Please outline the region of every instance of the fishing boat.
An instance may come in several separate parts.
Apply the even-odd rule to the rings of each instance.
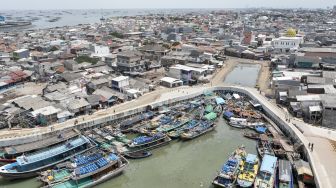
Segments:
[[[183,140],[190,140],[200,136],[204,134],[213,130],[217,126],[211,121],[201,121],[199,125],[192,129],[191,129],[187,132],[181,134],[180,138]]]
[[[89,156],[83,156],[77,157],[77,162],[73,164],[73,168],[67,168],[51,170],[41,173],[40,180],[44,183],[43,187],[56,188],[60,188],[64,187],[71,188],[81,188],[92,187],[106,181],[119,174],[127,167],[129,162],[123,157],[113,153],[109,153],[98,157],[94,156],[93,159]],[[80,165],[76,164],[80,161],[85,161]]]
[[[129,132],[133,127],[135,125],[138,123],[142,122],[140,121],[151,119],[154,115],[154,113],[150,111],[143,114],[140,114],[123,121],[124,122],[121,122],[119,126],[121,131],[124,132]]]
[[[47,148],[52,146],[58,144],[65,142],[70,139],[75,137],[78,136],[78,132],[74,130],[70,130],[66,132],[56,133],[54,133],[42,140],[31,142],[24,144],[17,145],[13,145],[5,147],[1,150],[0,151],[0,164],[6,164],[16,162],[16,158],[23,155],[24,154],[28,155],[27,154],[35,152],[41,149]]]
[[[133,159],[140,159],[149,157],[153,154],[151,152],[147,151],[138,151],[140,152],[127,153],[127,152],[123,154],[126,158]]]
[[[32,153],[18,157],[17,158],[15,163],[11,163],[0,167],[0,175],[5,178],[12,179],[20,179],[32,177],[36,176],[38,171],[39,172],[52,167],[57,164],[65,161],[76,155],[76,154],[84,152],[93,147],[89,139],[81,135],[80,137],[73,139],[61,144]]]
[[[232,118],[234,117],[230,118],[229,126],[230,124],[232,127],[244,129],[248,124],[247,119],[241,118]]]
[[[292,167],[291,163],[287,160],[281,160],[281,158],[278,162],[278,166],[277,179],[275,187],[278,188],[293,188],[294,186],[294,182],[293,178]]]
[[[258,172],[259,164],[259,160],[257,156],[253,154],[248,154],[245,161],[243,166],[240,167],[240,171],[237,180],[237,182],[240,187],[244,187],[244,188],[252,186],[255,180],[256,176]]]
[[[187,123],[188,123],[189,120],[178,120],[176,121],[175,121],[169,124],[163,125],[157,128],[156,130],[160,132],[168,132],[178,128],[181,127]]]
[[[128,144],[130,150],[127,152],[128,154],[143,151],[148,151],[148,150],[156,148],[169,143],[171,140],[168,136],[164,134],[159,132],[154,134],[152,133],[148,136],[140,136],[136,138],[134,138],[130,144]]]
[[[257,144],[257,148],[258,154],[262,157],[264,157],[266,155],[270,155],[275,156],[275,154],[268,140],[264,140],[260,139],[261,140],[258,140]]]
[[[171,123],[173,120],[174,119],[170,116],[162,116],[159,120],[159,126]]]
[[[127,144],[131,142],[132,141],[128,139],[125,134],[123,134],[120,130],[111,128],[103,128],[104,131],[108,133],[116,139],[116,140],[125,144]]]
[[[245,133],[244,131],[243,136],[250,139],[258,140],[260,137],[258,133],[246,132]]]
[[[172,138],[179,138],[181,134],[190,130],[197,126],[198,126],[199,122],[200,121],[194,120],[189,121],[187,124],[186,124],[180,128],[177,129],[168,133],[168,136]]]
[[[272,141],[271,146],[274,152],[275,156],[279,158],[280,159],[286,158],[287,157],[287,153],[280,142],[281,141],[277,139],[273,139],[273,143]]]
[[[262,160],[261,166],[256,178],[254,185],[255,188],[273,188],[275,183],[276,175],[277,157],[269,155],[264,155],[263,159]]]
[[[220,171],[213,181],[213,185],[226,188],[232,188],[236,182],[237,175],[239,172],[239,167],[243,165],[243,160],[246,156],[245,148],[242,146],[232,153],[228,160],[222,167]]]

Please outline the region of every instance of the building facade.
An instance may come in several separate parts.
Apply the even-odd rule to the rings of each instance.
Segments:
[[[275,51],[281,53],[288,53],[293,52],[297,50],[298,50],[299,46],[303,41],[303,38],[301,37],[281,37],[273,39],[272,43],[271,43]]]
[[[124,72],[142,72],[145,68],[145,64],[143,59],[143,55],[141,53],[134,51],[126,51],[128,52],[124,52],[117,55],[117,67],[119,71]]]

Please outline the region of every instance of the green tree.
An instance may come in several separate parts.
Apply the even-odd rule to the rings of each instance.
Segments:
[[[89,62],[87,63],[95,64],[99,61],[98,60],[97,58],[92,58],[88,56],[80,56],[78,57],[74,60],[78,63]]]
[[[54,46],[50,48],[52,49],[49,50],[49,52],[53,52],[59,50],[58,47]]]
[[[174,42],[173,41],[172,46],[176,46],[180,45],[180,42]]]
[[[120,39],[124,38],[124,35],[121,33],[115,31],[115,32],[110,33],[110,35],[117,38],[122,38]]]

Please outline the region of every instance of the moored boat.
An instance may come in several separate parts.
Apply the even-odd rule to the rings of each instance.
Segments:
[[[277,161],[277,157],[276,157],[269,155],[264,155],[263,159],[262,160],[261,166],[256,178],[254,185],[255,188],[273,188],[274,186],[276,175],[276,169]]]
[[[140,159],[149,157],[153,154],[151,152],[147,151],[137,151],[139,152],[127,153],[127,152],[123,154],[126,158],[133,159]]]
[[[248,124],[247,119],[241,118],[232,118],[234,117],[230,118],[229,126],[230,124],[232,127],[244,129]]]
[[[241,146],[234,152],[232,154],[229,158],[227,162],[223,165],[220,171],[213,181],[212,183],[216,186],[227,188],[232,188],[234,185],[236,181],[237,175],[239,171],[239,167],[244,164],[243,160],[246,156],[245,148],[242,146]]]
[[[194,120],[189,121],[187,124],[186,124],[180,128],[177,129],[168,133],[168,136],[172,138],[179,138],[181,134],[190,130],[197,126],[198,126],[199,122],[200,121]]]
[[[0,164],[5,164],[12,163],[16,162],[16,158],[23,155],[24,154],[28,155],[39,150],[48,148],[58,144],[63,143],[70,139],[75,137],[78,136],[78,132],[75,130],[70,130],[66,132],[57,133],[53,133],[49,136],[42,140],[40,140],[23,144],[7,146],[0,150]]]
[[[82,165],[76,166],[78,164],[72,164],[74,168],[67,168],[51,170],[41,173],[40,180],[44,183],[44,187],[63,188],[63,187],[72,188],[81,188],[92,187],[110,179],[115,176],[121,173],[127,167],[129,162],[121,156],[117,155],[113,153],[105,154],[89,162],[85,160],[91,157],[86,158],[80,157],[77,159],[82,158],[78,161],[85,161]]]
[[[33,177],[37,175],[37,173],[53,166],[57,164],[65,161],[76,155],[76,154],[84,152],[93,147],[89,139],[81,135],[80,137],[73,139],[61,144],[32,153],[28,155],[23,155],[17,158],[17,162],[8,164],[0,167],[0,175],[5,178],[12,179],[19,179]]]
[[[245,133],[244,131],[243,136],[250,139],[258,140],[260,137],[258,133],[246,132]]]
[[[200,121],[200,124],[194,128],[189,130],[190,131],[181,134],[180,138],[183,140],[190,140],[202,135],[210,131],[215,130],[213,129],[217,126],[211,121]]]
[[[237,180],[237,182],[240,187],[251,187],[253,184],[255,180],[256,176],[258,172],[259,164],[259,160],[257,156],[253,154],[248,154],[245,161],[244,160],[244,165],[240,167],[240,171]]]
[[[276,183],[275,187],[278,188],[292,188],[294,187],[294,183],[293,176],[292,167],[291,163],[287,160],[281,160],[281,158],[278,162],[277,180]]]
[[[152,133],[151,132],[149,136],[141,136],[136,138],[132,140],[132,143],[128,144],[130,150],[126,153],[131,153],[143,151],[147,151],[161,146],[169,143],[171,140],[168,136],[164,134],[159,132],[154,134]]]
[[[258,154],[262,157],[264,157],[264,155],[270,155],[275,156],[275,154],[268,140],[264,140],[260,139],[261,140],[258,140],[257,144],[257,148]]]
[[[157,128],[156,130],[160,132],[168,132],[181,127],[187,123],[188,123],[189,120],[179,120],[175,121],[169,124],[163,125]]]
[[[154,113],[150,111],[149,112],[145,112],[147,113],[137,115],[131,118],[129,118],[120,123],[120,130],[123,132],[129,132],[133,127],[134,126],[138,123],[142,122],[140,121],[151,119],[154,115]]]

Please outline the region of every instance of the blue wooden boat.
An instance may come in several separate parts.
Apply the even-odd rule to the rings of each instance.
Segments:
[[[238,173],[239,173],[239,169],[240,165],[243,165],[243,160],[246,156],[245,148],[242,146],[241,146],[234,152],[232,154],[226,162],[222,167],[220,171],[213,181],[213,185],[226,188],[231,188],[235,185]]]
[[[199,125],[190,130],[186,132],[181,134],[180,138],[183,140],[190,140],[202,135],[215,129],[216,125],[211,121],[200,121]]]
[[[277,157],[269,155],[265,155],[262,160],[262,163],[260,169],[258,173],[254,184],[254,188],[273,188],[275,183],[276,175]]]
[[[55,188],[65,187],[70,188],[80,188],[93,187],[110,179],[114,177],[123,172],[123,170],[127,167],[129,162],[123,157],[119,155],[112,153],[107,153],[97,150],[93,150],[85,154],[81,154],[76,156],[72,161],[71,165],[63,165],[63,167],[42,172],[39,178],[39,180],[43,182],[44,186],[42,187]]]
[[[92,148],[93,146],[89,139],[83,136],[78,137],[70,140],[64,143],[32,153],[28,155],[23,155],[17,158],[17,162],[5,165],[0,167],[0,175],[5,178],[14,179],[19,179],[33,177],[38,175],[38,172],[42,171],[46,169],[54,166],[69,159],[78,154],[86,151]]]

